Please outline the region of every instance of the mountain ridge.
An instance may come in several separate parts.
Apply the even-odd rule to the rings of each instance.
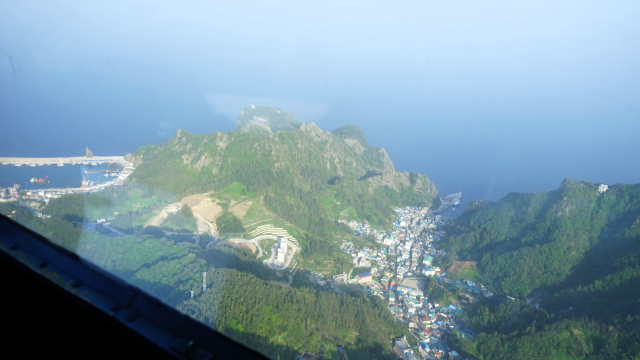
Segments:
[[[462,215],[446,225],[446,246],[453,258],[478,261],[480,281],[495,292],[494,298],[480,301],[467,309],[469,324],[478,334],[474,342],[454,338],[451,344],[466,356],[482,359],[509,358],[528,359],[551,358],[635,359],[640,349],[640,311],[637,306],[640,290],[636,283],[640,280],[640,184],[629,185],[618,184],[602,189],[590,182],[565,179],[556,190],[543,193],[510,193],[496,202],[478,201],[471,203]],[[535,301],[541,308],[532,306]]]
[[[272,131],[261,126],[246,123],[239,129],[227,133],[219,132],[203,135],[195,135],[180,128],[173,138],[161,144],[142,147],[127,158],[136,161],[137,167],[134,173],[137,182],[182,196],[219,190],[236,181],[245,185],[250,192],[256,192],[260,195],[270,195],[283,191],[287,197],[296,191],[293,202],[299,204],[301,198],[325,196],[330,193],[336,204],[348,205],[354,208],[356,218],[379,224],[388,224],[393,215],[392,206],[409,205],[430,206],[437,198],[438,192],[432,181],[425,175],[397,171],[387,152],[381,148],[362,145],[362,139],[340,136],[324,131],[312,122],[287,130]],[[311,200],[306,204],[318,209]],[[302,206],[301,211],[308,210],[309,206]],[[252,114],[259,114],[260,106]]]

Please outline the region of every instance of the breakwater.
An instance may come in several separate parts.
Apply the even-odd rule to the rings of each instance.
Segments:
[[[39,166],[46,165],[58,165],[73,164],[94,165],[106,163],[117,162],[123,164],[127,163],[124,156],[94,156],[90,158],[84,157],[62,157],[40,158],[31,158],[9,157],[0,157],[0,164],[20,166],[24,165],[29,166],[35,165]]]

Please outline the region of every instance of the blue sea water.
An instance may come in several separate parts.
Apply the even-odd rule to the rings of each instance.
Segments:
[[[55,165],[45,165],[32,167],[23,165],[19,167],[12,165],[3,165],[0,169],[0,188],[6,188],[12,186],[16,183],[20,185],[20,189],[36,189],[59,188],[79,188],[82,180],[89,180],[97,183],[106,182],[115,178],[111,177],[105,177],[103,173],[94,173],[88,174],[84,171],[94,171],[107,168],[108,164],[103,164],[92,166],[67,164],[62,167]],[[29,182],[32,178],[41,179],[47,178],[47,183],[41,184]]]

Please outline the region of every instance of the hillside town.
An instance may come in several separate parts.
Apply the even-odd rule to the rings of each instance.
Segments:
[[[340,293],[347,291],[363,291],[387,301],[389,310],[397,320],[403,323],[415,337],[418,345],[410,346],[406,338],[395,340],[393,348],[399,359],[421,359],[457,358],[457,354],[447,348],[446,337],[453,333],[472,340],[475,334],[466,328],[464,321],[458,318],[464,313],[462,307],[453,303],[443,304],[429,300],[429,294],[424,291],[426,281],[430,277],[436,279],[440,285],[456,290],[465,303],[472,303],[480,297],[490,297],[494,295],[482,285],[463,279],[457,281],[436,264],[448,254],[435,246],[446,233],[439,228],[444,224],[444,217],[429,212],[429,208],[413,207],[395,208],[396,218],[388,231],[375,229],[366,221],[361,222],[341,220],[358,237],[370,240],[370,247],[359,247],[354,242],[344,241],[339,248],[351,257],[356,273],[342,273],[327,277],[320,273],[308,272],[303,274],[304,278],[322,288]],[[114,179],[100,183],[83,180],[81,188],[21,190],[19,184],[0,190],[0,201],[16,201],[29,208],[39,217],[48,217],[37,210],[46,203],[65,194],[92,193],[111,185],[122,185],[134,169],[132,164],[126,164]],[[284,259],[289,245],[280,236],[272,249],[272,262],[286,266]],[[90,230],[96,224],[78,224]],[[111,218],[97,220],[108,225]]]
[[[350,255],[356,268],[369,268],[369,271],[352,274],[338,274],[326,279],[322,274],[310,272],[305,274],[305,278],[323,288],[332,290],[339,293],[348,290],[366,291],[372,296],[377,296],[388,301],[389,309],[398,321],[402,322],[418,340],[418,345],[413,347],[409,345],[406,339],[395,339],[394,350],[398,358],[406,360],[419,359],[458,358],[458,353],[449,350],[446,344],[446,337],[453,333],[468,339],[474,339],[474,332],[466,328],[465,322],[459,318],[463,313],[462,304],[473,302],[482,297],[492,297],[492,293],[482,285],[466,279],[456,280],[437,266],[438,261],[446,256],[446,252],[437,249],[436,245],[446,233],[438,228],[445,223],[442,216],[429,214],[427,208],[413,207],[395,208],[397,216],[390,231],[374,230],[368,222],[347,221],[342,220],[353,232],[357,236],[374,240],[377,246],[359,248],[352,242],[342,242],[341,250]],[[456,291],[463,300],[459,306],[453,303],[445,305],[429,299],[429,294],[425,294],[424,289],[428,277],[432,277],[441,285]]]

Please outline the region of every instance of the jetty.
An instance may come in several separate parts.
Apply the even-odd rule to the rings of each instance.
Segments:
[[[441,196],[439,206],[437,209],[428,211],[427,215],[430,216],[438,214],[447,209],[451,207],[460,205],[460,201],[462,197],[462,192],[457,192],[459,193],[450,194],[442,198]]]
[[[94,156],[92,157],[63,157],[41,158],[31,158],[9,157],[0,157],[0,164],[5,165],[9,165],[20,166],[24,165],[28,166],[39,165],[37,166],[46,165],[55,165],[62,166],[66,164],[77,165],[77,164],[92,165],[97,165],[99,164],[116,162],[124,165],[127,163],[124,156]]]

